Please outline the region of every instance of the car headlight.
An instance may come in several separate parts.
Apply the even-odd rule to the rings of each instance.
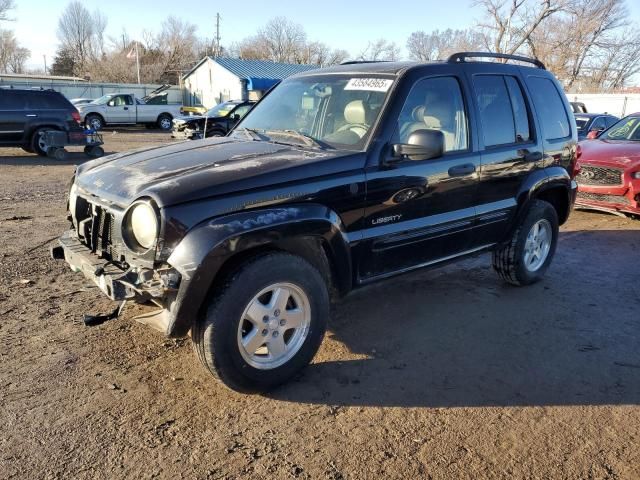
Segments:
[[[70,189],[68,199],[68,205],[69,211],[74,218],[76,214],[76,213],[77,193],[77,187],[75,183],[73,183]]]
[[[636,172],[633,172],[631,175],[632,178],[635,179],[640,179],[640,171]]]
[[[152,206],[146,202],[139,202],[132,207],[128,215],[128,224],[132,237],[138,245],[144,249],[148,249],[152,247],[157,239],[158,231],[158,220],[156,212]]]

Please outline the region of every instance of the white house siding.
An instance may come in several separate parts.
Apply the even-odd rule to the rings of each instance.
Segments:
[[[589,112],[598,113],[608,113],[620,117],[633,113],[640,112],[640,94],[583,94],[567,93],[567,98],[572,102],[583,102]]]
[[[224,101],[242,99],[243,95],[242,81],[238,77],[210,59],[208,59],[195,70],[190,75],[184,79],[184,86],[186,93],[185,103],[192,105],[203,105],[208,109]]]

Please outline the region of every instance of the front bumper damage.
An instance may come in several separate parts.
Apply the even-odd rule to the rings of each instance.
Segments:
[[[60,237],[57,245],[51,248],[51,256],[55,259],[64,259],[73,271],[82,273],[87,279],[91,281],[107,296],[112,300],[122,302],[130,300],[142,304],[153,304],[160,308],[137,316],[133,318],[166,334],[172,319],[172,305],[176,297],[180,282],[180,275],[175,269],[168,267],[156,269],[131,267],[126,270],[94,253],[79,241],[75,231],[69,230]],[[117,317],[117,314],[97,317],[109,319]],[[97,320],[94,324],[103,323]]]
[[[171,133],[171,138],[179,140],[200,139],[202,138],[202,132],[199,130],[186,127],[181,129],[174,128]]]

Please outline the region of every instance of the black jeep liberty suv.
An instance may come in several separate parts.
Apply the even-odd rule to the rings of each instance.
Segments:
[[[537,282],[546,272],[556,249],[559,225],[567,220],[575,198],[576,125],[561,86],[540,62],[525,57],[467,52],[433,63],[353,63],[302,73],[284,81],[261,100],[227,136],[113,155],[78,166],[68,197],[70,228],[51,252],[95,282],[110,299],[154,304],[159,308],[136,318],[174,338],[191,334],[196,353],[206,367],[232,389],[248,392],[267,390],[283,382],[311,361],[321,342],[327,325],[331,296],[401,273],[492,250],[494,268],[503,279],[518,286]]]

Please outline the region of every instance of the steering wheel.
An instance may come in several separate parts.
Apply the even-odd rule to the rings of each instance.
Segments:
[[[353,124],[348,124],[344,125],[338,129],[336,133],[341,132],[348,130],[350,130],[361,138],[363,137],[370,127],[369,125],[362,123],[351,123]],[[363,130],[362,134],[358,134],[357,132],[352,129],[361,129]]]

